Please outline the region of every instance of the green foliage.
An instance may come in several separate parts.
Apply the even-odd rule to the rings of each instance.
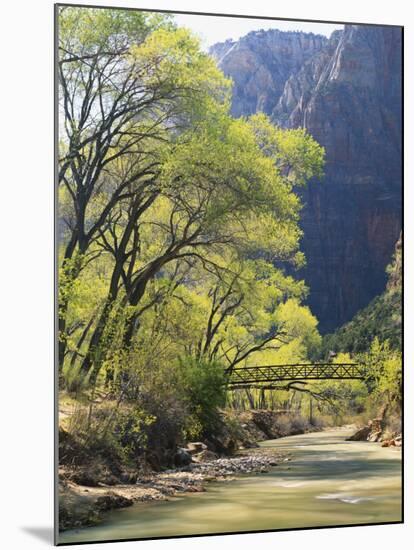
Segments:
[[[363,365],[366,370],[366,379],[362,381],[357,380],[351,381],[333,381],[315,382],[311,388],[324,397],[323,401],[318,405],[322,414],[340,414],[342,418],[346,416],[351,418],[368,412],[368,418],[378,414],[378,410],[386,405],[390,406],[392,411],[398,416],[401,412],[402,386],[402,363],[401,352],[392,348],[387,340],[381,342],[378,338],[374,338],[370,348],[367,352],[352,357],[346,353],[340,353],[335,358],[335,363],[347,363],[355,361]]]
[[[358,415],[384,401],[399,409],[401,397],[400,329],[401,325],[401,256],[399,247],[389,273],[388,289],[346,326],[321,341],[317,320],[303,303],[308,291],[304,282],[287,275],[284,265],[303,266],[306,260],[299,249],[301,202],[297,191],[313,178],[322,178],[325,151],[304,129],[279,129],[263,114],[235,120],[230,114],[231,84],[189,31],[176,27],[168,16],[125,10],[60,7],[59,77],[61,122],[59,140],[59,212],[62,230],[59,254],[59,344],[61,380],[78,405],[70,419],[70,432],[86,447],[104,456],[114,455],[124,462],[146,458],[156,469],[170,463],[178,443],[213,434],[220,426],[220,409],[226,404],[225,370],[260,364],[307,362],[332,350],[359,352],[370,373],[368,384],[358,381],[315,381],[292,391],[288,384],[276,392],[260,388],[227,396],[233,405],[265,407],[296,412],[298,421],[282,419],[287,431],[305,427],[301,414]],[[351,362],[351,355],[339,354],[335,362]]]
[[[128,409],[120,410],[115,417],[112,432],[121,451],[126,459],[134,458],[142,454],[148,443],[147,430],[145,429],[156,421],[156,417],[150,415],[139,407],[135,406]],[[109,431],[107,429],[106,435],[108,438]]]
[[[59,211],[64,229],[59,254],[61,266],[59,308],[61,380],[77,399],[94,399],[97,393],[106,404],[87,416],[86,430],[97,441],[101,440],[129,457],[146,451],[156,463],[164,462],[163,449],[173,449],[177,442],[213,432],[219,423],[218,411],[225,403],[224,369],[251,364],[306,359],[320,343],[316,319],[302,303],[307,293],[305,283],[285,274],[284,261],[298,267],[306,261],[299,249],[301,201],[295,191],[312,177],[321,177],[325,150],[304,130],[285,130],[275,127],[264,114],[234,120],[230,113],[231,84],[189,31],[176,27],[168,16],[129,11],[91,8],[60,7],[59,68],[61,126],[59,140]]]
[[[392,349],[388,341],[380,342],[378,338],[375,338],[371,346],[369,353],[363,356],[369,373],[371,377],[372,391],[373,398],[380,404],[387,402],[391,405],[395,405],[400,409],[402,398],[402,357],[401,352]]]
[[[69,435],[77,445],[81,445],[87,453],[91,454],[96,459],[108,459],[116,462],[129,463],[143,454],[147,446],[147,430],[153,423],[155,418],[146,412],[139,404],[122,402],[114,403],[102,401],[97,395],[87,397],[85,395],[81,398],[77,398],[68,422],[66,426]],[[81,458],[74,456],[74,460]]]
[[[384,294],[374,299],[366,308],[361,311],[348,323],[339,329],[333,334],[326,335],[323,340],[323,345],[322,352],[325,356],[330,350],[335,351],[344,350],[355,353],[360,353],[366,351],[370,346],[375,336],[381,340],[388,339],[394,349],[400,349],[401,345],[401,295],[384,293]]]
[[[209,362],[205,360],[197,360],[191,357],[184,357],[179,360],[176,371],[177,381],[177,386],[181,391],[189,413],[186,425],[185,432],[188,438],[194,438],[214,432],[218,425],[219,421],[218,411],[219,407],[223,407],[225,402],[225,376],[223,366],[216,362]]]
[[[67,6],[60,6],[59,11],[59,34],[62,40],[70,43],[71,47],[81,49],[92,55],[100,51],[107,52],[109,48],[120,49],[132,43],[141,42],[149,32],[158,28],[172,28],[171,16],[164,14],[148,13],[131,10],[107,9]]]
[[[318,322],[315,316],[313,316],[309,308],[305,306],[301,306],[297,299],[290,299],[280,306],[277,313],[277,320],[282,323],[290,339],[290,346],[302,351],[295,359],[304,359],[312,355],[315,349],[319,347],[321,340],[317,327]]]
[[[361,414],[365,411],[368,395],[368,390],[366,385],[363,381],[355,380],[345,381],[324,381],[315,383],[313,389],[324,398],[318,404],[319,412],[323,415],[333,415],[337,417],[343,417],[347,416],[352,418]]]
[[[388,279],[387,287],[383,294],[375,298],[367,307],[362,310],[349,322],[332,334],[324,336],[321,351],[322,355],[326,355],[330,351],[347,351],[353,353],[363,353],[369,350],[375,338],[378,338],[381,342],[388,341],[391,348],[401,350],[402,328],[402,274],[401,241],[399,240],[396,246],[396,250],[392,263],[387,267]]]
[[[264,114],[260,113],[250,117],[249,122],[255,134],[260,147],[265,154],[273,159],[279,170],[287,176],[294,185],[303,185],[312,177],[323,178],[323,171],[325,151],[303,128],[284,130],[280,128],[276,128]]]

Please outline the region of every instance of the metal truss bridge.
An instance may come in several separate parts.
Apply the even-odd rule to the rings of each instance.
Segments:
[[[312,380],[362,380],[366,378],[365,369],[363,365],[352,363],[318,363],[316,364],[294,364],[276,365],[244,367],[234,368],[229,375],[227,383],[227,389],[232,389],[245,388],[255,386],[265,387],[271,389],[271,385],[276,385],[281,382],[304,382]]]

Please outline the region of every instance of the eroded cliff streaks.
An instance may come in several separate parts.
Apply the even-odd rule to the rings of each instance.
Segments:
[[[211,48],[211,52],[218,60],[222,70],[233,78],[234,82],[232,111],[235,116],[246,115],[261,111],[270,115],[283,92],[285,83],[292,74],[296,74],[306,61],[310,59],[326,45],[328,41],[326,37],[310,33],[292,32],[284,32],[277,30],[251,32],[236,42],[230,40],[215,45]]]
[[[224,72],[234,79],[233,114],[246,115],[261,110],[270,115],[276,124],[288,127],[305,127],[327,150],[324,182],[312,182],[303,193],[304,206],[302,224],[304,232],[302,247],[308,261],[302,274],[310,287],[309,304],[319,319],[321,332],[331,331],[351,318],[375,296],[383,291],[386,283],[385,267],[390,262],[401,228],[402,167],[401,162],[401,29],[396,27],[350,25],[333,33],[329,39],[311,34],[273,31],[253,32],[236,42],[228,42],[214,46],[212,50]]]

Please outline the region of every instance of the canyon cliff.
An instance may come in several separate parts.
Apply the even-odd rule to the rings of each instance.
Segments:
[[[385,267],[389,264],[401,230],[402,163],[401,158],[401,28],[388,26],[346,25],[343,31],[336,31],[328,38],[310,33],[284,32],[274,30],[253,32],[235,42],[229,41],[213,46],[211,52],[224,72],[234,80],[232,112],[237,116],[263,111],[277,124],[288,128],[303,127],[327,150],[324,181],[311,181],[301,194],[304,205],[301,224],[304,232],[301,247],[307,259],[307,264],[300,274],[311,289],[308,302],[313,312],[319,318],[321,333],[329,332],[346,322],[384,290],[386,283]]]

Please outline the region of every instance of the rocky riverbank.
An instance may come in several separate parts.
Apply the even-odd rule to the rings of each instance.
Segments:
[[[237,456],[218,458],[205,448],[194,454],[189,464],[162,472],[140,475],[134,483],[128,483],[111,486],[104,485],[93,487],[77,484],[70,480],[70,476],[63,468],[60,474],[60,513],[59,522],[61,530],[92,525],[100,521],[104,512],[111,509],[131,506],[135,502],[142,502],[168,499],[178,493],[205,491],[205,484],[210,481],[231,481],[236,475],[268,472],[270,468],[290,460],[289,455],[261,447],[238,452]]]
[[[236,475],[265,472],[279,464],[291,460],[288,455],[258,446],[260,441],[321,430],[302,417],[281,411],[259,409],[246,411],[223,410],[220,430],[203,441],[189,443],[171,450],[168,463],[157,460],[137,462],[135,466],[121,461],[112,454],[93,453],[62,427],[60,435],[59,506],[59,527],[63,530],[96,524],[101,520],[103,513],[111,509],[127,507],[136,502],[168,499],[178,493],[204,491],[208,481],[229,481]],[[160,467],[154,469],[154,463]]]
[[[400,430],[393,430],[388,427],[385,418],[385,413],[382,413],[379,417],[371,420],[364,426],[358,428],[354,434],[347,439],[350,441],[357,441],[380,442],[383,447],[402,447],[402,434]]]

